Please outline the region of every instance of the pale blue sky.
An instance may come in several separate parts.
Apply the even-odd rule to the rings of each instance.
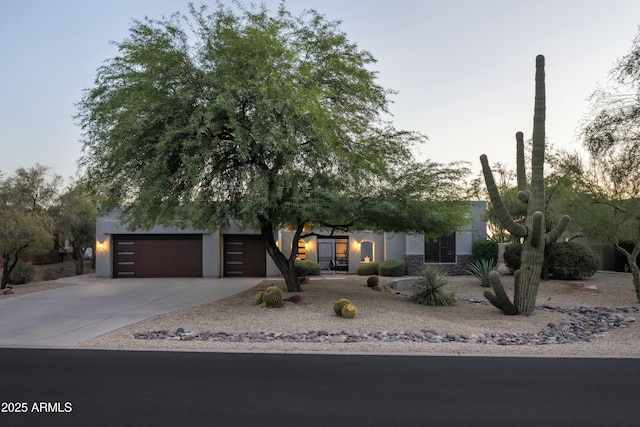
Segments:
[[[474,172],[479,170],[479,156],[486,152],[491,163],[499,161],[515,165],[515,132],[522,131],[530,138],[532,129],[535,56],[540,53],[546,56],[547,92],[547,137],[557,147],[578,148],[576,132],[581,121],[589,111],[588,96],[600,85],[606,84],[608,73],[618,59],[628,52],[640,25],[640,1],[636,0],[441,0],[289,0],[288,7],[295,15],[307,8],[314,8],[329,18],[343,21],[342,28],[351,40],[375,56],[381,84],[397,91],[392,109],[396,126],[403,129],[420,131],[430,137],[419,156],[443,162],[461,160],[470,161]],[[127,36],[133,18],[158,17],[187,9],[187,0],[1,0],[0,8],[0,171],[6,175],[37,162],[51,167],[53,171],[66,177],[75,175],[77,161],[81,154],[80,131],[72,119],[83,89],[91,86],[98,66],[117,52],[109,41],[120,41]],[[273,11],[280,1],[265,1]]]

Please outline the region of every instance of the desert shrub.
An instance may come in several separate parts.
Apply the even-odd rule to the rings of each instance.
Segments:
[[[381,276],[387,276],[396,277],[403,276],[405,272],[405,264],[404,260],[395,258],[391,258],[386,260],[381,263],[379,268]]]
[[[555,242],[548,247],[548,259],[549,273],[554,279],[565,280],[582,280],[591,277],[598,269],[600,262],[598,255],[592,250],[585,246],[575,242]]]
[[[367,278],[367,286],[372,288],[378,285],[379,284],[379,280],[378,276],[372,275]]]
[[[11,272],[8,282],[11,284],[25,284],[31,282],[35,275],[35,268],[30,264],[26,263],[19,259],[15,266]]]
[[[465,271],[470,274],[474,276],[480,280],[483,287],[490,287],[489,277],[489,273],[497,268],[496,260],[492,258],[486,259],[479,258],[473,260]]]
[[[342,314],[342,309],[345,305],[350,304],[351,304],[351,301],[345,298],[341,298],[334,303],[333,307],[333,311],[334,311],[336,315],[341,316]]]
[[[357,311],[356,307],[352,304],[347,304],[342,307],[341,312],[342,317],[349,319],[354,319],[357,315]]]
[[[410,295],[409,300],[422,305],[435,306],[447,306],[452,305],[456,302],[455,292],[444,288],[448,283],[447,276],[440,268],[430,265],[426,265],[414,283],[413,293]]]
[[[474,260],[486,260],[493,259],[494,261],[498,259],[499,250],[499,246],[497,242],[489,240],[484,240],[480,239],[473,242],[472,249],[472,255]]]
[[[295,260],[294,268],[298,277],[315,276],[320,275],[320,264],[309,260]]]
[[[504,260],[506,265],[512,272],[520,268],[522,247],[519,243],[513,243],[505,246],[504,255],[503,254]]]
[[[57,278],[54,269],[50,268],[46,268],[44,271],[43,276],[43,280],[46,281],[54,280]]]
[[[359,275],[365,276],[376,275],[379,273],[379,266],[377,262],[364,262],[359,265],[357,273]]]

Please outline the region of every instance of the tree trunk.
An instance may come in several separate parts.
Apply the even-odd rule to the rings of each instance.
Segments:
[[[640,254],[640,240],[635,242],[634,247],[631,253],[626,250],[617,244],[616,243],[615,248],[625,256],[630,269],[632,275],[632,279],[636,295],[637,301],[640,302],[640,268],[637,264],[637,259]],[[638,234],[640,237],[640,226],[638,229]]]
[[[3,257],[3,271],[2,278],[0,284],[0,290],[5,289],[9,282],[9,278],[11,273],[18,261],[18,257],[17,254],[11,263],[10,261],[11,257],[7,255]]]
[[[84,272],[84,261],[82,248],[77,248],[74,244],[73,249],[74,259],[73,259],[75,266],[75,274],[78,275],[82,275]]]
[[[640,303],[640,269],[636,263],[635,260],[633,261],[629,261],[629,263],[632,275],[632,278],[636,294],[637,301]]]
[[[295,254],[287,258],[277,246],[272,223],[263,217],[259,217],[261,224],[261,235],[266,247],[267,252],[272,259],[283,276],[288,292],[300,292],[302,290],[295,271]]]

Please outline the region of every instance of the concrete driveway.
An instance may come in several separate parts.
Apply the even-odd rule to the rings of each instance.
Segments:
[[[87,275],[61,279],[65,282],[76,281],[77,285],[0,300],[0,347],[29,347],[70,348],[81,342],[127,325],[170,312],[219,300],[253,287],[265,279],[259,278],[226,278],[220,279],[186,278],[112,279],[99,279]]]

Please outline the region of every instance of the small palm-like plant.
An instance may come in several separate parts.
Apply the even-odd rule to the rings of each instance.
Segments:
[[[455,304],[456,298],[454,291],[443,288],[448,282],[446,273],[439,268],[434,266],[425,266],[420,275],[416,280],[414,284],[413,292],[409,298],[409,300],[422,305],[437,306],[447,306]]]
[[[490,287],[489,276],[490,272],[497,269],[497,264],[494,258],[488,259],[475,259],[470,263],[468,267],[469,268],[464,271],[474,276],[480,280],[483,287]]]

